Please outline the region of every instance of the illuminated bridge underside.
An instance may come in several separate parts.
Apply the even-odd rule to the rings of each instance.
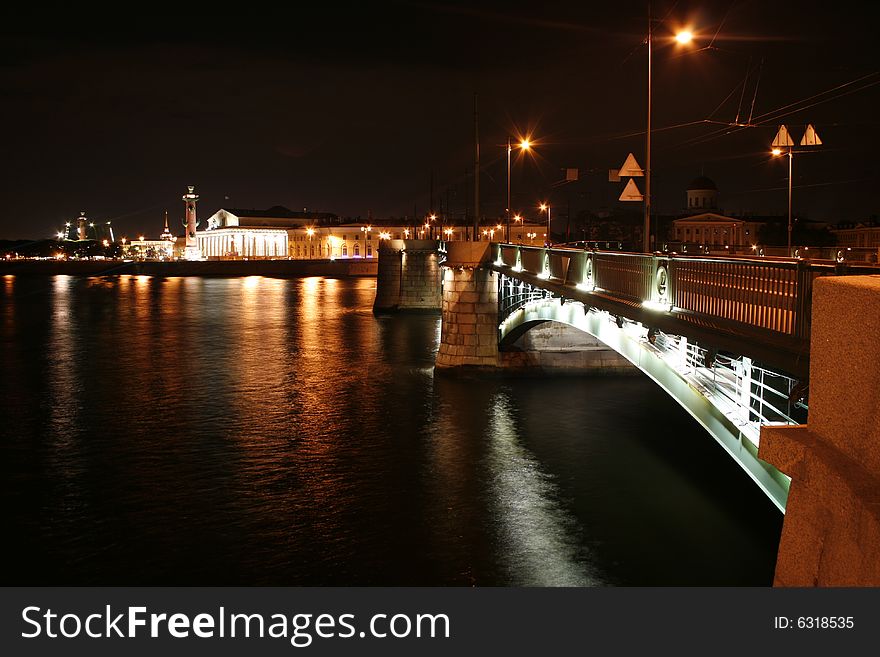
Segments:
[[[637,272],[645,281],[638,281],[639,286],[648,288],[641,294],[622,294],[616,290],[599,288],[585,289],[583,284],[577,285],[572,281],[561,281],[547,273],[543,275],[523,270],[518,271],[496,262],[486,266],[505,276],[543,290],[557,297],[579,301],[590,307],[606,311],[616,316],[624,317],[670,334],[686,336],[690,339],[718,349],[748,356],[778,370],[786,372],[799,379],[806,379],[809,371],[809,335],[770,330],[762,327],[729,320],[718,313],[699,313],[675,307],[670,311],[653,306],[651,288],[657,265],[652,263],[655,271]],[[720,301],[711,308],[716,311],[724,303]]]
[[[718,357],[711,367],[705,367],[706,350],[682,337],[656,332],[648,341],[647,330],[641,323],[618,320],[610,314],[575,301],[566,301],[549,297],[526,302],[507,316],[500,325],[500,346],[510,344],[526,331],[548,321],[564,323],[590,334],[622,355],[652,379],[696,419],[754,480],[780,510],[784,511],[788,494],[789,478],[756,457],[760,424],[792,423],[788,394],[797,381],[755,366],[749,358],[729,359]],[[509,281],[501,280],[502,290]]]

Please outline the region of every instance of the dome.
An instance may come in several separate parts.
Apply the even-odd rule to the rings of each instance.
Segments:
[[[693,180],[687,188],[687,191],[696,190],[712,190],[717,191],[717,186],[710,178],[703,176],[699,176]]]

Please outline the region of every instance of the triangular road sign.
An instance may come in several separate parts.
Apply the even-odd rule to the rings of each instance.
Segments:
[[[634,180],[631,177],[619,198],[619,201],[643,201],[644,197],[638,188]]]
[[[783,123],[780,127],[771,145],[774,148],[781,148],[795,146],[789,134],[787,127]]]
[[[822,145],[822,141],[816,132],[812,124],[808,124],[805,133],[800,142],[800,146],[813,146]]]
[[[619,170],[619,177],[643,177],[644,172],[637,162],[633,154],[629,153],[624,163]]]

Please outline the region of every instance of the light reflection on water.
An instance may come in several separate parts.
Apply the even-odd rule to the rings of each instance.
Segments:
[[[0,299],[0,351],[2,355],[0,450],[7,552],[4,583],[601,585],[606,584],[768,584],[781,520],[771,506],[697,425],[645,379],[570,379],[454,378],[434,375],[432,366],[439,339],[437,316],[373,317],[374,280],[120,277],[5,278]],[[671,439],[658,437],[656,427],[665,426]]]
[[[501,555],[508,580],[515,585],[564,586],[587,586],[602,583],[590,571],[591,562],[577,538],[577,526],[559,503],[559,491],[551,476],[542,469],[541,465],[519,442],[518,429],[510,413],[511,399],[503,391],[498,393],[492,403],[489,461],[493,475],[492,487],[495,493],[496,518],[501,541],[507,548]]]

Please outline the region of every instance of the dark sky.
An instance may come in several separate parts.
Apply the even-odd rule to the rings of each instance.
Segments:
[[[289,3],[282,9],[260,4],[118,5],[116,11],[37,4],[30,10],[7,4],[0,12],[0,121],[3,131],[1,238],[48,237],[84,209],[94,221],[113,220],[118,234],[160,233],[164,209],[179,223],[186,184],[196,184],[202,219],[222,206],[263,208],[277,204],[350,216],[401,216],[428,210],[431,170],[437,196],[459,213],[473,194],[464,174],[473,167],[473,98],[479,93],[484,214],[501,212],[506,179],[503,144],[508,134],[532,131],[538,157],[516,161],[513,174],[514,208],[530,210],[548,195],[558,207],[570,202],[573,210],[614,206],[622,186],[607,183],[607,169],[619,166],[629,151],[644,160],[647,2],[456,2]],[[877,212],[880,81],[880,58],[865,3],[749,0],[655,0],[654,97],[654,204],[661,213],[682,209],[686,185],[701,172],[716,180],[725,212],[784,213],[787,198],[785,162],[767,158],[768,145],[781,121],[799,138],[811,121],[827,145],[813,153],[795,155],[795,214],[821,220],[859,220]],[[699,38],[690,50],[671,45],[667,36],[682,24],[692,24]],[[748,118],[754,99],[755,128],[737,129],[706,123],[669,128],[709,118],[722,122]],[[586,172],[576,184],[553,186],[567,166]]]

